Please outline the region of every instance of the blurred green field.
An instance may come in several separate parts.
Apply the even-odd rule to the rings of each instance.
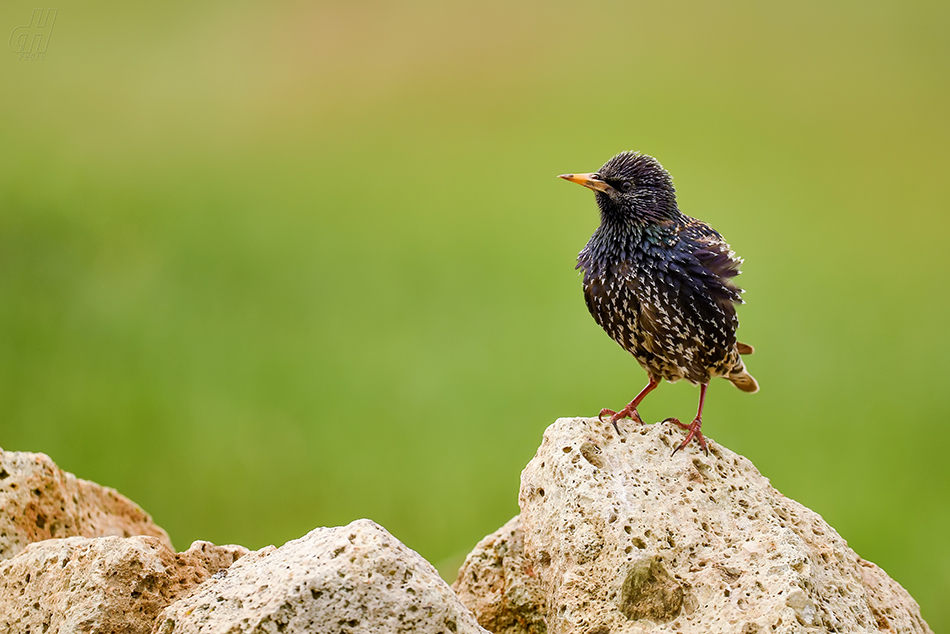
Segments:
[[[604,3],[587,7],[564,3],[219,3],[139,6],[61,2],[45,61],[23,63],[11,49],[1,56],[0,151],[0,447],[47,453],[65,469],[120,490],[147,509],[181,549],[197,538],[257,548],[300,536],[312,528],[370,516],[436,564],[447,578],[476,541],[516,514],[519,474],[553,419],[623,406],[645,382],[643,371],[597,328],[584,307],[574,258],[598,223],[591,193],[554,178],[565,171],[593,171],[618,150],[637,149],[654,155],[674,174],[682,210],[712,223],[746,259],[740,336],[758,349],[748,364],[763,390],[749,397],[720,380],[712,386],[704,419],[708,436],[750,457],[779,490],[821,513],[864,558],[877,562],[914,595],[935,632],[950,628],[950,525],[948,273],[950,102],[950,6],[945,3]],[[640,409],[646,420],[693,415],[697,389],[664,384]],[[34,4],[13,0],[0,7],[3,35],[29,20]]]

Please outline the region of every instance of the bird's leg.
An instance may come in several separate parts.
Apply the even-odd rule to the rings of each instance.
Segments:
[[[709,454],[708,448],[705,439],[700,431],[701,427],[701,417],[707,388],[708,384],[702,384],[701,387],[699,405],[697,414],[690,425],[683,424],[676,418],[667,418],[662,422],[671,422],[683,429],[688,430],[688,434],[682,443],[677,446],[673,451],[673,456],[678,451],[686,447],[692,439],[696,439],[706,454]]]
[[[644,424],[638,413],[637,408],[646,395],[659,385],[660,379],[648,375],[649,382],[633,400],[624,408],[618,412],[606,408],[602,409],[598,417],[603,423],[603,417],[607,415],[611,416],[610,420],[619,436],[620,432],[617,422],[625,417],[629,417],[639,424]]]

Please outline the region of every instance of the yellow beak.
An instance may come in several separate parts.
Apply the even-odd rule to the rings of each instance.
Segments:
[[[612,187],[607,183],[600,179],[596,173],[586,173],[582,174],[563,174],[558,177],[594,190],[604,192],[608,191]]]

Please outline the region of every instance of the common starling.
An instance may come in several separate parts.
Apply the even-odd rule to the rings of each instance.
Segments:
[[[718,232],[704,222],[685,215],[678,208],[671,176],[652,156],[628,151],[611,158],[595,173],[560,175],[565,179],[594,190],[602,222],[579,255],[576,268],[583,270],[583,288],[587,307],[597,323],[623,348],[631,353],[648,374],[649,384],[625,407],[617,412],[604,408],[600,413],[601,420],[607,414],[618,432],[617,421],[629,417],[642,424],[637,408],[647,394],[657,387],[661,379],[673,382],[683,379],[700,386],[699,410],[689,426],[674,418],[664,419],[689,432],[673,453],[687,446],[694,437],[707,454],[708,449],[701,431],[701,417],[708,384],[712,377],[723,376],[744,392],[757,392],[758,382],[747,372],[740,355],[752,354],[753,347],[736,341],[736,304],[742,303],[741,290],[733,281],[742,262]]]

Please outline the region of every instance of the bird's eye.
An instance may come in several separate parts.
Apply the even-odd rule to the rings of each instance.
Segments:
[[[634,183],[631,181],[623,181],[620,185],[621,190],[624,192],[630,192],[634,187]]]

